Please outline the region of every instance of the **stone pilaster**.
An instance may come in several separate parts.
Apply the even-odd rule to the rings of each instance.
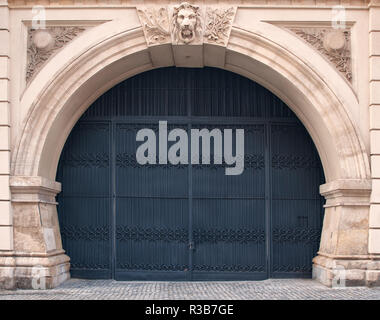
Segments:
[[[0,259],[0,263],[5,267],[12,263],[14,267],[14,287],[19,288],[48,289],[55,287],[70,277],[69,272],[69,257],[65,255],[62,246],[55,200],[55,196],[60,190],[60,184],[41,177],[34,177],[12,176],[10,182],[12,197],[13,224],[14,234],[14,249],[13,253]]]
[[[13,249],[13,228],[9,186],[10,168],[10,155],[11,151],[10,144],[10,92],[9,94],[10,82],[9,64],[10,58],[10,43],[9,20],[9,10],[7,1],[0,1],[0,260],[3,255],[8,255]],[[13,270],[12,259],[7,258],[7,266],[0,267],[0,287],[4,287],[8,288],[13,286]]]
[[[370,75],[369,83],[370,89],[370,102],[369,106],[370,112],[370,138],[371,160],[372,188],[369,222],[369,237],[368,248],[370,254],[380,256],[380,1],[371,1],[369,12],[369,53]]]
[[[324,224],[318,256],[313,259],[313,277],[327,286],[332,286],[337,285],[344,280],[346,286],[366,285],[370,286],[379,284],[380,274],[380,257],[372,256],[368,250],[368,242],[369,230],[368,225],[370,204],[371,180],[364,180],[348,179],[346,180],[338,180],[322,185],[320,189],[321,194],[326,198]]]

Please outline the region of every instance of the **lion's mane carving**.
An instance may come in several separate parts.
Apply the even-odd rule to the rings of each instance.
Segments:
[[[186,2],[182,2],[179,6],[175,6],[172,18],[173,34],[173,39],[176,44],[182,43],[187,44],[197,39],[201,39],[202,35],[202,24],[199,6],[192,5]]]

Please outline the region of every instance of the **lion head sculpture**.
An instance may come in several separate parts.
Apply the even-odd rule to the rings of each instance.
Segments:
[[[187,44],[194,41],[196,39],[200,39],[202,35],[202,26],[199,6],[192,5],[186,2],[179,4],[179,6],[174,6],[174,10],[172,18],[173,32],[173,38],[176,44],[183,43]]]

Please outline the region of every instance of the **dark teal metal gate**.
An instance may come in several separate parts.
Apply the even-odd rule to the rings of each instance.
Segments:
[[[318,250],[323,217],[322,199],[317,189],[324,181],[323,172],[315,147],[303,126],[284,103],[263,87],[241,76],[225,71],[211,68],[197,69],[165,68],[140,74],[119,84],[100,97],[81,118],[68,138],[59,163],[57,178],[62,184],[62,191],[58,198],[58,207],[63,246],[71,258],[71,272],[73,277],[94,278],[109,278],[132,280],[207,280],[262,279],[270,277],[310,277],[313,257]],[[139,165],[136,160],[136,149],[142,142],[136,142],[137,131],[142,128],[158,129],[158,120],[167,120],[169,128],[182,128],[188,131],[193,128],[245,129],[245,170],[239,176],[225,176],[223,165]]]

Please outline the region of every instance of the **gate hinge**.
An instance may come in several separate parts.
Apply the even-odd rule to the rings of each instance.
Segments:
[[[195,248],[194,242],[190,241],[192,242],[189,242],[189,248],[190,250],[194,250]]]

